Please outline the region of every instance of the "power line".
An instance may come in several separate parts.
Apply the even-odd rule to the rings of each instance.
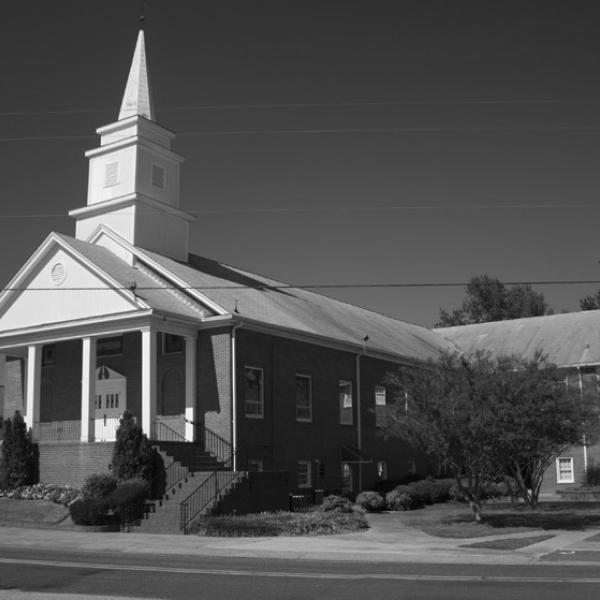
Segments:
[[[600,203],[561,203],[535,204],[472,204],[402,205],[380,206],[354,206],[282,207],[203,209],[185,212],[194,216],[209,214],[220,215],[236,214],[293,213],[363,212],[385,212],[433,210],[516,210],[524,209],[529,210],[544,209],[600,208]],[[0,214],[0,219],[29,219],[72,218],[66,213],[30,213],[28,214]],[[130,217],[127,213],[113,216]]]
[[[144,291],[170,290],[185,291],[238,290],[253,289],[259,291],[331,289],[367,289],[390,288],[427,288],[438,287],[442,288],[455,287],[467,287],[470,282],[394,282],[372,283],[346,283],[282,284],[271,285],[267,283],[257,282],[257,285],[217,285],[195,286],[139,286],[135,285],[123,286],[93,287],[40,287],[36,288],[18,287],[8,287],[0,288],[0,291],[66,291],[70,292],[77,291],[108,291],[123,290],[139,292]],[[592,279],[588,280],[541,280],[503,281],[503,285],[527,285],[532,286],[600,284],[600,280]]]
[[[516,126],[514,127],[438,127],[364,128],[342,128],[330,129],[326,128],[304,129],[275,129],[253,130],[189,131],[178,132],[178,137],[219,137],[291,135],[311,135],[394,134],[406,133],[410,134],[445,133],[449,134],[466,133],[532,133],[595,132],[600,131],[600,126],[558,126],[542,127]],[[95,139],[95,135],[58,135],[56,136],[26,136],[4,137],[0,138],[0,143],[6,143],[40,141],[63,141],[72,140]]]
[[[440,100],[370,101],[359,101],[287,103],[249,104],[224,104],[173,106],[157,107],[157,110],[167,112],[214,110],[247,110],[280,109],[325,108],[408,106],[468,105],[551,105],[596,104],[600,103],[599,99],[486,99],[469,99],[457,100],[444,99]],[[33,116],[41,116],[100,113],[110,112],[113,108],[77,108],[75,109],[22,110],[0,112],[0,117]]]

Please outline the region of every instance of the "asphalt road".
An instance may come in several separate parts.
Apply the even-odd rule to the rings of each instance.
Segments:
[[[255,600],[364,599],[432,599],[539,600],[540,595],[546,600],[570,598],[576,600],[600,597],[600,571],[596,565],[584,566],[539,565],[517,566],[492,566],[413,564],[375,564],[327,561],[285,560],[237,558],[89,553],[40,552],[33,549],[5,549],[0,552],[0,598],[26,598],[28,592],[42,592],[52,594],[83,594],[142,598]]]

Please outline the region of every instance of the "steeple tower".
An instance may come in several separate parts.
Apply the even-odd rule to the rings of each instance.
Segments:
[[[76,221],[76,238],[88,241],[95,239],[101,226],[111,229],[131,244],[180,260],[188,261],[188,226],[195,218],[179,209],[179,185],[181,157],[171,150],[171,143],[176,134],[155,123],[151,87],[147,67],[144,31],[140,29],[117,122],[98,128],[97,132],[101,137],[99,147],[85,153],[89,161],[89,172],[87,206],[68,212]]]

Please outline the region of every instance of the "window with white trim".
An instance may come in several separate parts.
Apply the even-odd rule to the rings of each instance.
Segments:
[[[299,421],[308,422],[312,421],[312,386],[311,377],[307,375],[296,374],[296,389],[295,393],[296,399],[296,420]]]
[[[298,488],[308,488],[312,487],[312,465],[311,461],[301,460],[297,462],[297,478]]]
[[[557,483],[574,483],[574,462],[572,457],[560,457],[556,459],[557,479]]]
[[[263,418],[264,414],[263,385],[263,370],[260,368],[246,366],[244,370],[244,410],[246,418]]]
[[[379,460],[381,461],[377,461],[377,477],[378,479],[383,480],[387,479],[387,462],[384,460]]]
[[[259,459],[248,459],[248,463],[247,467],[249,472],[262,472],[263,470],[263,460]]]
[[[380,427],[385,424],[386,412],[387,399],[386,388],[383,386],[379,385],[374,387],[375,405],[375,410],[376,426]]]
[[[351,425],[353,424],[353,398],[352,381],[340,380],[338,384],[339,396],[340,424]]]

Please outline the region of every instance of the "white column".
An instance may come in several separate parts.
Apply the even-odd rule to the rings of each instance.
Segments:
[[[28,348],[26,385],[26,411],[25,420],[28,428],[34,428],[35,423],[39,423],[40,413],[41,367],[42,345],[29,345]]]
[[[94,440],[94,408],[96,373],[96,338],[86,337],[82,339],[82,366],[81,389],[81,436],[80,438],[82,442],[89,442]]]
[[[185,425],[185,437],[188,442],[196,442],[196,429],[195,425],[196,417],[196,373],[197,369],[196,362],[196,337],[185,337],[185,416],[186,420]]]
[[[150,439],[155,439],[156,401],[156,358],[157,334],[151,327],[141,330],[142,347],[142,429]]]

